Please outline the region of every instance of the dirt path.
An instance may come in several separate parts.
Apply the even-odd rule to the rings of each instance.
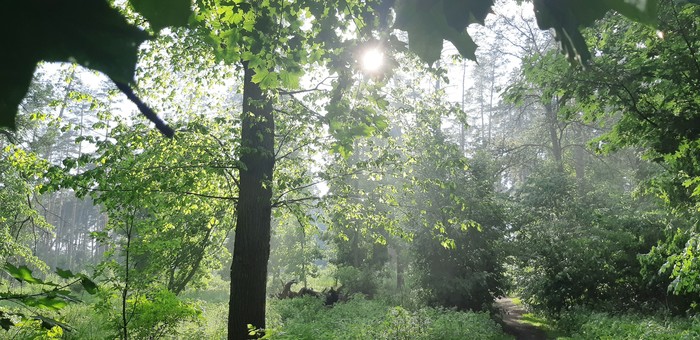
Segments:
[[[543,340],[547,339],[546,334],[544,331],[532,325],[524,323],[521,320],[526,311],[523,307],[515,304],[511,298],[503,298],[496,300],[495,304],[502,312],[502,325],[505,332],[514,336],[518,340]]]

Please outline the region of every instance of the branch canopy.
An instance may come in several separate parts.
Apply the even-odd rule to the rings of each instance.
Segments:
[[[104,73],[116,82],[129,84],[133,81],[139,45],[153,35],[127,21],[124,15],[105,0],[27,0],[7,2],[5,12],[10,14],[0,24],[0,28],[4,33],[4,44],[11,53],[3,53],[0,62],[0,127],[14,129],[17,109],[26,94],[37,63],[41,61],[73,62]],[[474,60],[477,46],[465,29],[472,23],[482,24],[494,5],[494,0],[384,0],[384,7],[393,6],[396,16],[394,27],[408,32],[409,48],[424,61],[431,64],[439,59],[444,39],[450,41],[463,57]],[[591,56],[579,29],[580,27],[590,25],[609,11],[614,10],[633,20],[655,25],[659,0],[533,0],[538,23],[541,29],[553,29],[570,61],[585,64]],[[186,26],[192,15],[192,0],[129,0],[133,9],[147,20],[153,30],[157,32],[167,26]],[[378,16],[385,17],[388,11],[379,11]]]

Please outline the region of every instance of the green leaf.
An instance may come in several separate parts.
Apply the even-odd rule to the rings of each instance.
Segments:
[[[269,73],[270,72],[262,68],[259,69],[258,68],[253,76],[252,76],[251,80],[253,83],[260,84],[268,75]]]
[[[14,121],[18,105],[26,94],[37,62],[42,61],[76,62],[81,65],[104,73],[116,81],[129,83],[133,81],[139,45],[150,37],[147,33],[128,23],[118,10],[111,7],[108,1],[98,0],[44,1],[36,0],[6,2],[3,9],[4,13],[13,13],[0,22],[0,31],[4,32],[2,45],[13,53],[0,53],[0,127],[15,127]]]
[[[90,237],[101,243],[105,243],[109,238],[109,234],[107,232],[103,231],[94,231],[89,233]]]
[[[616,0],[607,2],[612,9],[629,18],[639,22],[651,25],[657,25],[657,15],[659,4],[659,0]]]
[[[42,328],[49,330],[57,326],[67,331],[71,331],[71,327],[64,323],[58,321],[54,319],[49,318],[39,315],[35,316],[34,315],[34,319],[41,321],[41,324]]]
[[[444,14],[449,25],[458,31],[462,31],[470,24],[475,23],[484,24],[487,15],[492,12],[491,8],[495,2],[491,0],[474,1],[454,0],[444,0]]]
[[[191,15],[192,15],[191,0],[129,0],[134,9],[147,19],[155,31],[158,31],[165,27],[172,26],[186,26]]]
[[[280,70],[279,77],[281,81],[282,86],[287,89],[294,89],[299,87],[300,79],[304,72],[295,72],[284,70]]]
[[[472,60],[476,60],[476,45],[467,32],[466,27],[469,23],[478,22],[482,23],[490,10],[493,1],[468,2],[455,0],[432,1],[406,0],[398,2],[396,6],[397,19],[395,27],[408,32],[409,44],[409,49],[415,53],[424,61],[431,64],[438,60],[441,55],[443,40],[448,40],[456,47],[462,56]]]
[[[8,58],[0,64],[0,127],[7,127],[13,130],[16,128],[15,121],[15,116],[17,113],[18,107],[25,95],[31,82],[36,64],[39,59],[28,57],[21,57],[22,53],[13,52],[15,53],[2,53],[6,56],[0,58]]]
[[[446,33],[446,39],[450,41],[457,49],[460,54],[468,59],[472,60],[476,60],[476,53],[477,45],[472,39],[466,32],[458,33],[451,31]]]
[[[63,308],[69,304],[66,301],[53,297],[46,296],[41,298],[34,298],[30,297],[22,298],[21,301],[28,306],[41,308],[53,310],[59,310]]]
[[[602,17],[610,10],[615,10],[631,19],[648,24],[655,24],[658,8],[658,0],[574,0],[566,2],[558,1],[534,0],[534,4],[538,25],[542,29],[554,29],[557,39],[560,43],[570,62],[585,65],[590,59],[590,53],[587,45],[579,30],[583,26],[589,26]]]
[[[81,284],[86,291],[90,294],[92,295],[96,294],[98,290],[98,286],[91,280],[87,277],[83,275],[82,274],[81,283]]]
[[[56,268],[56,274],[60,276],[59,277],[66,279],[68,279],[76,277],[75,273],[74,275],[70,270],[64,270],[60,268]]]
[[[440,22],[441,16],[437,3],[420,3],[416,0],[408,0],[399,2],[396,7],[397,17],[395,27],[406,31],[408,35],[409,45],[409,49],[417,55],[428,64],[432,64],[440,58],[444,38],[440,31],[437,27],[436,22]],[[443,15],[442,17],[445,25],[447,25]]]
[[[16,279],[21,282],[35,283],[40,284],[45,283],[39,279],[32,276],[32,271],[25,265],[19,266],[21,267],[16,267],[10,263],[6,263],[4,267],[5,271],[7,271],[10,275]]]

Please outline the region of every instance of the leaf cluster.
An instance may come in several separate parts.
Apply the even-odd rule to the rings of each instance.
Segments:
[[[57,326],[66,331],[71,331],[70,326],[55,319],[42,314],[38,309],[57,311],[65,307],[70,303],[81,302],[78,298],[74,296],[69,288],[74,285],[78,284],[87,292],[92,295],[98,293],[98,286],[85,274],[74,274],[70,270],[56,269],[56,274],[67,282],[61,283],[40,279],[34,276],[31,269],[24,265],[17,267],[9,263],[5,263],[3,270],[17,281],[41,288],[41,292],[33,293],[0,292],[0,300],[11,301],[23,307],[30,312],[7,310],[0,310],[0,326],[7,331],[16,324],[15,318],[26,320],[39,320],[43,329],[50,330]]]

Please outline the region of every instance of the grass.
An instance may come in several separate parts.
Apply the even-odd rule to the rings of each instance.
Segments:
[[[511,299],[514,304],[518,306],[523,306],[523,300],[518,297],[512,297]]]
[[[355,298],[332,307],[324,306],[322,299],[308,297],[282,300],[268,299],[267,339],[480,339],[511,339],[487,313],[460,312],[448,309],[434,308],[409,308],[398,306],[388,300]],[[562,314],[560,319],[554,320],[532,313],[522,314],[521,322],[545,330],[548,338],[561,339],[700,339],[700,317],[681,318],[662,315],[612,314],[591,312],[584,309],[575,309]],[[172,338],[191,339],[226,339],[228,304],[222,297],[225,286],[216,283],[211,291],[191,291],[183,300],[193,304],[194,308],[200,311],[199,317],[180,322]],[[112,315],[97,312],[92,304],[79,303],[70,305],[62,310],[58,319],[71,325],[74,331],[55,337],[65,339],[112,339],[118,335]],[[39,338],[49,339],[46,332],[35,322],[14,327],[8,332],[0,330],[0,338],[30,339]],[[523,304],[518,300],[514,299],[515,304]]]
[[[631,340],[644,339],[653,340],[700,339],[700,317],[673,317],[661,314],[657,315],[644,315],[631,313],[625,314],[611,314],[592,311],[580,308],[571,310],[562,314],[559,319],[555,320],[533,313],[524,313],[519,321],[537,327],[547,332],[547,338],[556,339],[610,339]],[[513,299],[515,303],[521,302]]]
[[[570,335],[569,339],[610,339],[631,340],[644,339],[653,340],[700,339],[700,318],[696,317],[684,318],[661,315],[652,316],[631,314],[613,315],[582,310],[573,310],[563,315],[558,324],[560,328]]]
[[[538,328],[542,330],[546,333],[548,339],[556,339],[565,338],[565,334],[558,329],[553,321],[543,316],[532,313],[527,313],[522,315],[521,320],[522,323],[531,325]]]
[[[381,301],[358,298],[330,307],[323,306],[322,300],[311,298],[299,298],[301,299],[271,300],[268,312],[268,320],[269,326],[268,335],[270,339],[468,339],[510,339],[487,313],[459,312],[445,309],[423,308],[416,310],[408,310],[402,307],[389,305]]]
[[[525,313],[519,318],[520,323],[530,325],[540,329],[544,331],[547,335],[547,339],[556,339],[561,337],[564,334],[558,330],[555,325],[553,321],[542,315],[537,314],[533,313]],[[518,306],[524,309],[527,308],[521,298],[517,297],[512,297],[510,298],[514,305]]]

